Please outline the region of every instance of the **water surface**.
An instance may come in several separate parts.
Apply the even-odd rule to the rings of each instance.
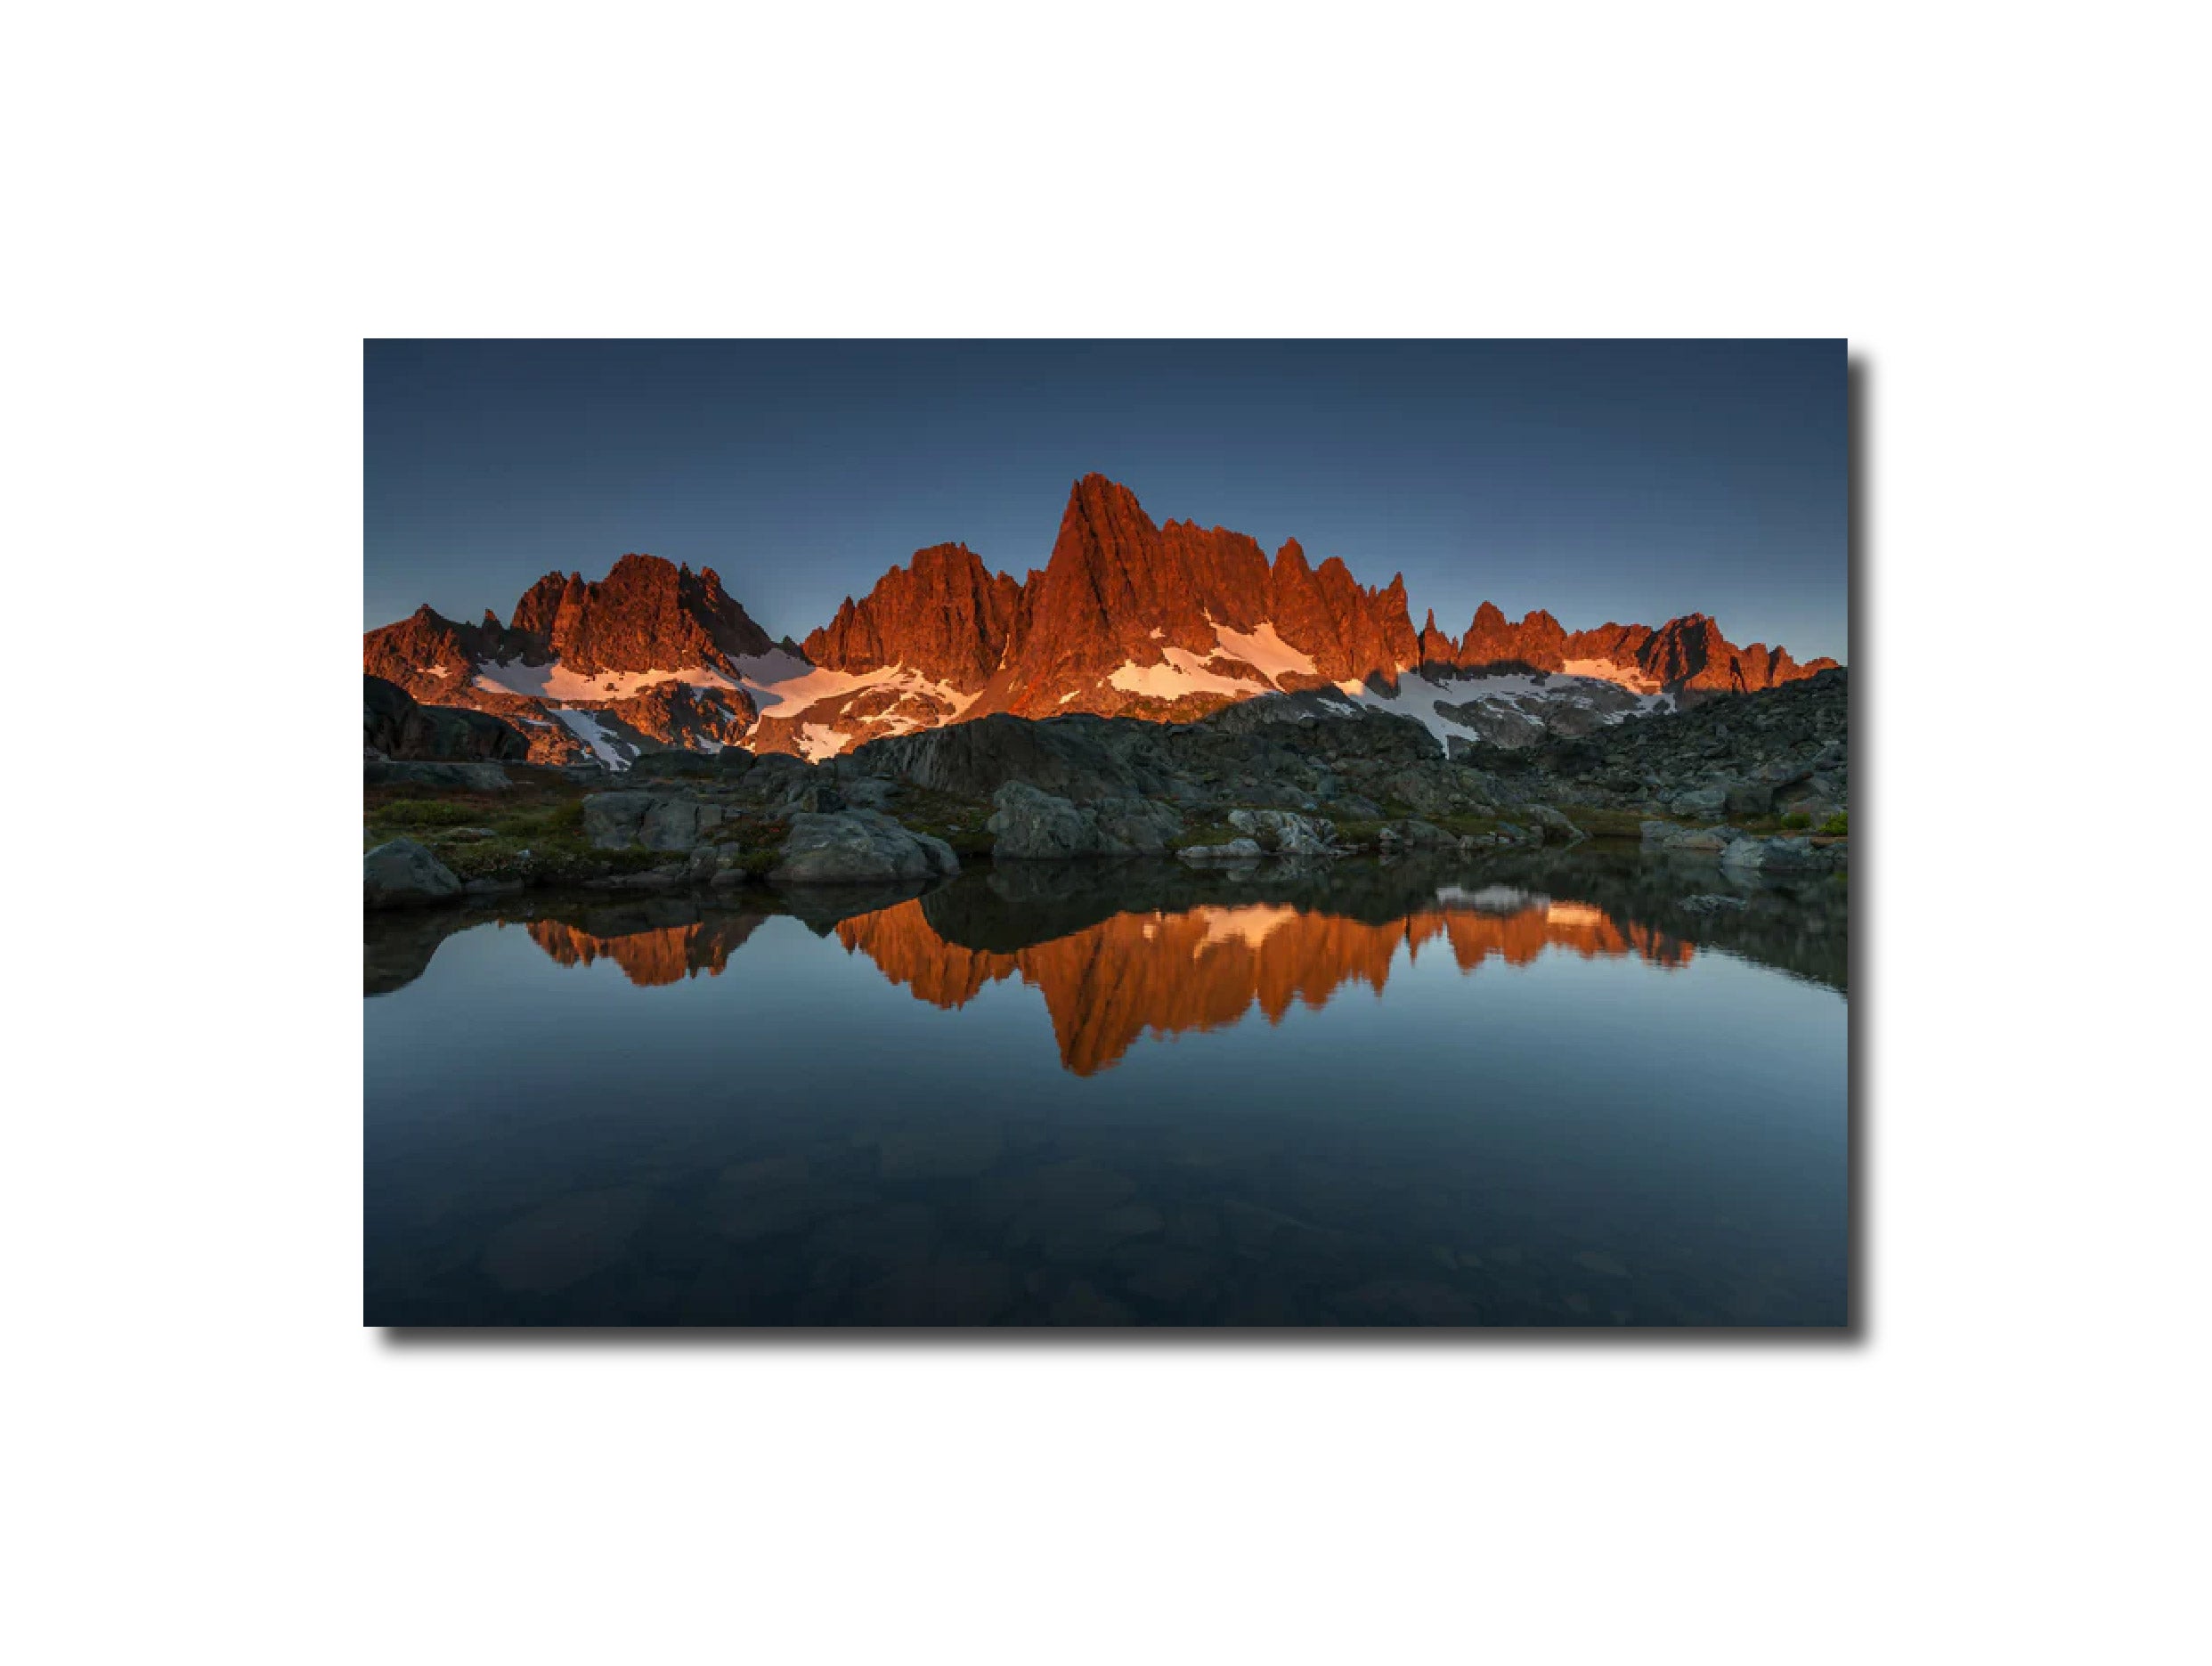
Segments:
[[[1160,862],[981,870],[934,890],[697,898],[522,898],[504,908],[372,921],[365,958],[367,1322],[381,1325],[1840,1325],[1847,1320],[1846,898],[1842,881],[1761,885],[1632,854],[1577,853],[1197,875]]]

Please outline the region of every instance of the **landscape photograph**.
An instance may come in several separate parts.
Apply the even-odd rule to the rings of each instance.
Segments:
[[[363,345],[364,1323],[370,1326],[1267,1330],[1838,1329],[1851,1325],[1850,382],[1844,341],[370,341]]]

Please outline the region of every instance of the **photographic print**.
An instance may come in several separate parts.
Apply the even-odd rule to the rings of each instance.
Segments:
[[[364,778],[365,1323],[382,1327],[1836,1328],[1850,1319],[1849,491],[1846,346],[1843,342],[369,342],[365,347]]]

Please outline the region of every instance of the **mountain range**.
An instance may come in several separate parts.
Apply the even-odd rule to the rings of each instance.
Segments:
[[[598,582],[551,572],[525,592],[504,623],[489,609],[476,623],[451,621],[428,607],[364,635],[364,669],[426,706],[471,708],[512,726],[534,761],[625,767],[644,751],[738,746],[822,760],[871,740],[998,712],[1041,719],[1075,712],[1187,721],[1242,698],[1307,689],[1415,718],[1449,751],[1456,739],[1515,745],[1691,703],[1711,693],[1768,689],[1834,666],[1828,658],[1800,665],[1780,646],[1735,646],[1706,615],[1570,632],[1546,611],[1513,622],[1486,601],[1458,637],[1439,630],[1432,610],[1416,630],[1402,577],[1379,589],[1362,586],[1338,557],[1313,566],[1294,540],[1272,558],[1246,534],[1177,520],[1156,525],[1129,489],[1094,473],[1074,484],[1048,562],[1020,581],[992,571],[962,543],[925,548],[800,642],[772,639],[708,570],[630,553]]]

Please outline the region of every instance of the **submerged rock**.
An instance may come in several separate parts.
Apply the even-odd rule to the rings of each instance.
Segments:
[[[638,1187],[620,1187],[571,1194],[545,1202],[492,1234],[481,1257],[484,1272],[501,1289],[529,1294],[558,1291],[619,1262],[651,1208],[653,1194]]]
[[[412,906],[458,899],[463,889],[461,881],[426,847],[403,837],[378,846],[367,852],[364,860],[365,906],[371,909]]]
[[[1699,914],[1743,912],[1749,906],[1745,898],[1720,893],[1699,893],[1682,899],[1679,906],[1684,912]]]

